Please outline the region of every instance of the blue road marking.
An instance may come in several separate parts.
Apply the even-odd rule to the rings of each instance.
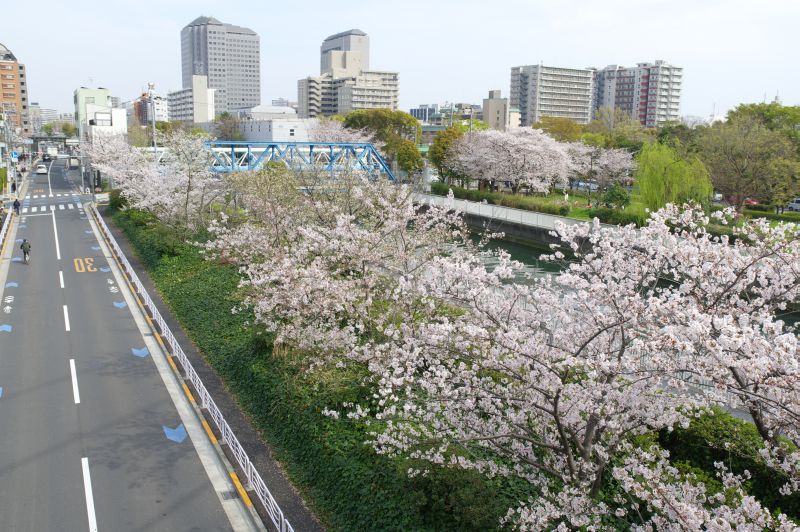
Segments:
[[[116,308],[121,309],[126,307],[127,305],[124,301],[120,302],[114,301],[113,304]]]
[[[101,249],[100,246],[91,246],[91,249],[97,251],[99,251]]]
[[[7,324],[2,324],[4,325],[0,325],[0,332],[11,332],[12,330],[12,326]]]
[[[3,387],[0,387],[0,398],[2,397],[3,391]]]
[[[170,440],[179,443],[183,442],[187,436],[187,432],[183,424],[179,424],[175,429],[173,429],[167,426],[162,426],[165,436]]]
[[[17,227],[20,228],[25,228],[28,226],[25,224],[21,224]]]
[[[23,241],[23,239],[19,238],[21,239],[16,239],[15,242],[18,243],[22,243]]]
[[[12,262],[22,262],[22,258],[20,257],[14,257],[13,259],[12,257]]]
[[[18,287],[18,283],[16,282],[7,282],[5,286],[5,288],[14,288]]]
[[[110,272],[110,267],[103,267],[99,268],[99,270],[104,273]]]
[[[87,234],[91,234],[94,232],[91,230],[85,230],[85,233]]]
[[[144,347],[140,349],[134,348],[131,349],[133,355],[140,358],[144,358],[144,357],[148,356],[149,352],[147,347]]]

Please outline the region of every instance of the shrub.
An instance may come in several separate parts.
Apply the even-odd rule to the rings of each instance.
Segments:
[[[619,210],[606,207],[601,207],[597,208],[593,208],[588,211],[590,218],[597,218],[604,223],[618,225],[626,225],[633,224],[639,227],[645,226],[647,218],[645,214],[640,212]]]
[[[109,207],[115,210],[119,210],[128,206],[127,199],[124,197],[119,189],[116,189],[109,192]]]
[[[606,191],[603,197],[603,203],[608,207],[620,209],[629,205],[631,201],[631,197],[629,192],[619,184],[615,183]]]
[[[768,204],[757,204],[755,205],[751,205],[747,206],[748,211],[749,210],[763,212],[774,212],[775,206]]]
[[[550,201],[544,198],[524,196],[495,192],[488,192],[452,186],[442,183],[431,183],[431,190],[433,194],[446,196],[451,188],[456,198],[477,202],[485,201],[491,204],[513,208],[563,216],[567,216],[570,211],[570,205],[563,201]]]
[[[662,431],[659,436],[661,445],[670,452],[671,460],[687,463],[694,467],[710,472],[715,471],[714,462],[721,462],[735,473],[740,473],[746,469],[752,476],[750,482],[750,492],[772,510],[779,509],[793,517],[800,517],[800,492],[787,497],[779,494],[778,488],[784,480],[774,470],[765,466],[758,453],[762,446],[762,440],[753,424],[736,418],[718,408],[714,413],[696,418],[687,429],[677,428],[671,432]]]
[[[800,213],[794,212],[785,212],[782,214],[778,214],[774,212],[770,212],[754,211],[749,207],[742,212],[746,215],[755,218],[764,218],[772,220],[788,222],[800,223]]]

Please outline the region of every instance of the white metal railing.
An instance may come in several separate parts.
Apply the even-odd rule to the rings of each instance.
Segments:
[[[146,290],[94,205],[91,205],[91,211],[106,239],[142,299],[143,304],[151,314],[152,318],[158,325],[162,337],[174,356],[178,359],[185,374],[185,378],[193,384],[202,405],[208,412],[221,435],[221,442],[228,446],[256,495],[266,510],[273,524],[279,532],[294,532],[293,528],[285,517],[277,502],[271,494],[264,481],[251,461],[204,385]],[[2,231],[6,230],[5,223]]]
[[[7,212],[6,216],[0,229],[0,251],[4,250],[4,246],[5,240],[8,235],[12,217],[12,212]]]

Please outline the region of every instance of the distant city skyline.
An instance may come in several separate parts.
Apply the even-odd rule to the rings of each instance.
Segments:
[[[72,108],[72,92],[79,87],[105,87],[123,101],[135,98],[153,81],[158,95],[182,88],[180,30],[197,17],[208,16],[251,29],[261,36],[261,104],[280,98],[296,99],[297,80],[319,69],[319,43],[327,36],[353,28],[361,28],[371,37],[371,69],[397,71],[400,75],[400,109],[406,110],[426,103],[461,102],[480,103],[489,90],[500,89],[508,95],[510,67],[542,63],[574,68],[603,67],[613,64],[631,67],[643,60],[663,59],[684,69],[680,115],[722,114],[739,103],[772,101],[777,94],[785,105],[800,105],[800,75],[794,67],[794,24],[800,17],[800,2],[785,0],[756,3],[743,0],[604,0],[564,0],[557,2],[506,0],[490,3],[476,0],[428,2],[409,0],[399,8],[397,3],[365,7],[362,2],[343,0],[334,5],[315,0],[274,10],[267,6],[236,0],[222,4],[205,0],[168,2],[113,0],[101,11],[81,4],[42,0],[36,9],[45,14],[31,25],[16,17],[0,31],[0,42],[9,48],[28,69],[29,100],[64,113]]]

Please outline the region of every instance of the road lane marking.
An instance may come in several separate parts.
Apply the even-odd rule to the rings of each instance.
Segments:
[[[50,205],[50,209],[51,211],[55,211],[55,205]]]
[[[77,379],[76,368],[74,359],[70,359],[69,363],[70,365],[70,369],[72,381],[72,385],[74,400],[75,404],[80,404],[80,398]]]
[[[64,318],[66,331],[68,332],[72,329],[70,329],[70,325],[67,305],[63,305]]]
[[[196,404],[196,402],[190,390],[185,382],[183,382],[182,385],[183,390],[186,395],[191,402]]]
[[[50,176],[52,166],[55,161],[51,161],[49,166],[47,175],[48,181],[49,197],[53,197],[52,189],[51,185]]]
[[[65,209],[64,204],[59,204],[59,210],[63,210]]]
[[[27,207],[23,207],[22,209],[22,213],[24,214],[28,212],[28,208]]]
[[[239,480],[238,476],[235,472],[231,471],[230,474],[235,486],[241,497],[245,505],[249,507],[254,506],[246,491]]]
[[[68,203],[68,208],[70,209],[74,209],[74,205],[70,203],[69,205]]]
[[[55,243],[57,258],[57,260],[61,260],[60,250],[58,237],[57,230],[55,213],[53,211],[52,213],[53,226],[54,230]]]
[[[208,436],[212,443],[212,444],[217,445],[218,441],[210,426],[206,420],[202,418],[201,422]]]
[[[59,276],[60,288],[64,289],[64,284],[63,271],[59,271]]]
[[[81,459],[83,475],[86,501],[89,526],[89,532],[95,532],[98,530],[93,498],[92,487],[88,461],[88,457],[84,457]]]

